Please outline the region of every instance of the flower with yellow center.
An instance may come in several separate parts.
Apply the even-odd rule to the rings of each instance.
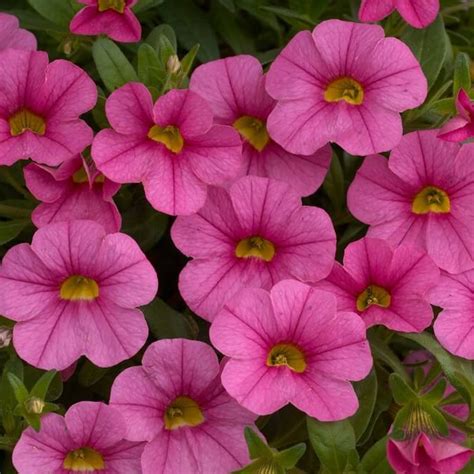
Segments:
[[[434,186],[427,186],[420,191],[415,197],[412,202],[412,212],[419,215],[431,213],[440,214],[449,213],[451,209],[450,199],[447,193],[443,190]]]
[[[74,173],[72,177],[73,182],[77,184],[83,184],[88,182],[89,180],[87,173],[84,167],[82,167]],[[104,183],[105,179],[105,176],[101,174],[97,174],[97,175],[94,180],[94,183]]]
[[[272,260],[275,254],[275,248],[273,243],[259,236],[254,236],[241,240],[236,247],[235,251],[235,255],[240,258],[247,258],[252,257],[264,260],[264,261],[268,262]]]
[[[98,0],[98,8],[99,12],[103,12],[108,10],[112,10],[119,13],[123,14],[125,10],[126,6],[126,1],[124,0]]]
[[[298,373],[303,373],[307,366],[304,354],[297,346],[289,343],[281,343],[273,346],[268,355],[266,363],[267,366],[272,367],[286,366],[291,370]]]
[[[333,81],[328,84],[324,93],[324,99],[328,102],[335,102],[344,101],[349,104],[354,105],[362,105],[364,98],[364,90],[361,84],[355,80],[349,77],[342,77]]]
[[[153,125],[150,129],[148,133],[148,138],[153,140],[164,145],[168,150],[176,154],[182,151],[184,144],[184,140],[178,128],[174,126],[170,125],[163,127],[157,125]]]
[[[256,150],[260,152],[264,150],[270,140],[270,138],[264,122],[260,119],[249,116],[242,116],[233,123],[234,127],[246,141],[250,143]]]
[[[389,292],[383,288],[379,286],[375,285],[369,285],[358,297],[356,302],[357,310],[362,312],[372,305],[376,305],[380,307],[387,308],[391,305],[391,296]]]
[[[72,275],[63,282],[60,287],[60,296],[62,300],[79,301],[91,301],[95,299],[99,296],[99,287],[96,281],[90,278],[79,275]]]
[[[10,126],[10,130],[11,136],[18,136],[28,131],[41,136],[45,135],[46,131],[46,123],[44,119],[40,116],[32,112],[25,108],[23,108],[10,117],[8,121]]]
[[[101,454],[97,451],[88,447],[82,447],[84,448],[77,449],[68,453],[63,463],[63,469],[70,470],[76,472],[90,472],[99,471],[105,469],[105,463]]]
[[[185,396],[180,396],[173,401],[166,410],[164,416],[164,420],[165,428],[169,430],[174,430],[185,426],[194,427],[200,425],[205,420],[202,412],[198,404],[190,398]]]

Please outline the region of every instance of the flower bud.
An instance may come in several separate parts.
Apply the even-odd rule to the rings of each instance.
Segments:
[[[167,64],[167,69],[169,73],[174,74],[175,74],[180,70],[181,66],[180,60],[176,54],[172,54],[168,59]]]
[[[12,338],[12,329],[4,326],[0,327],[0,348],[4,348],[9,346]]]
[[[37,397],[30,397],[25,403],[25,407],[26,411],[30,414],[38,414],[38,415],[42,413],[45,405],[45,402],[41,399]]]

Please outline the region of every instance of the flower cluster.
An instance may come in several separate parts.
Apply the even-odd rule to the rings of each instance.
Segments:
[[[0,314],[15,322],[11,343],[20,358],[36,368],[71,372],[82,355],[101,369],[129,361],[112,383],[109,406],[101,402],[78,402],[62,416],[50,412],[41,417],[41,429],[24,429],[13,451],[13,464],[20,474],[67,472],[221,474],[236,470],[251,462],[243,434],[246,427],[254,429],[257,416],[270,415],[289,404],[321,422],[344,420],[358,412],[359,400],[351,382],[366,379],[374,365],[366,329],[376,325],[402,333],[420,333],[433,324],[433,304],[442,308],[433,325],[437,340],[451,353],[474,361],[474,145],[463,142],[474,135],[474,107],[462,89],[456,103],[459,114],[441,129],[404,133],[401,113],[423,105],[429,85],[417,58],[402,40],[386,36],[381,26],[330,19],[293,37],[265,73],[258,59],[245,54],[209,62],[194,69],[187,89],[172,87],[160,94],[139,82],[127,82],[106,98],[105,113],[109,126],[95,132],[81,116],[95,108],[98,94],[94,81],[74,63],[59,59],[50,62],[46,52],[37,51],[35,37],[18,27],[17,18],[0,13],[0,165],[10,166],[21,160],[33,160],[22,168],[27,189],[40,202],[30,217],[37,229],[30,242],[9,247],[0,265]],[[170,229],[171,242],[189,259],[179,274],[179,293],[190,310],[210,324],[209,341],[225,357],[220,361],[209,343],[180,338],[159,340],[146,346],[149,330],[141,307],[153,301],[159,289],[156,270],[136,241],[125,232],[115,197],[124,186],[139,183],[153,210],[176,217]],[[329,214],[309,199],[323,183],[331,161],[333,143],[348,154],[365,157],[347,191],[349,213],[369,227],[366,236],[345,246],[342,263],[336,262],[337,236]],[[462,439],[419,425],[404,439],[390,439],[386,453],[396,473],[418,473],[421,458],[434,474],[462,469],[472,455]],[[142,27],[132,10],[137,0],[77,0],[83,7],[70,22],[70,32],[79,35],[106,35],[118,42],[139,42]],[[362,21],[378,21],[396,9],[413,27],[422,28],[434,21],[439,9],[438,1],[362,0],[359,16]]]

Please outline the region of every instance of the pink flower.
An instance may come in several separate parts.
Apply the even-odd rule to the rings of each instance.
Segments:
[[[317,290],[295,280],[286,280],[278,283],[268,292],[261,289],[245,289],[228,301],[211,326],[210,335],[213,345],[230,359],[223,368],[222,382],[226,391],[244,407],[260,415],[271,414],[289,403],[311,416],[323,421],[335,421],[351,416],[358,409],[358,399],[349,380],[361,380],[367,376],[372,366],[372,359],[369,346],[366,340],[364,323],[356,314],[347,312],[336,313],[336,298],[326,292]]]
[[[474,136],[474,104],[467,93],[461,88],[456,99],[456,107],[458,115],[447,122],[442,128],[438,136],[444,140],[452,142],[462,142]]]
[[[435,335],[442,345],[452,353],[461,357],[469,359],[474,359],[474,269],[457,275],[452,275],[442,271],[441,279],[439,285],[432,290],[430,294],[430,299],[432,304],[442,307],[443,311],[439,314],[434,324]]]
[[[243,143],[243,154],[244,160],[240,175],[254,175],[272,178],[287,182],[293,186],[301,196],[312,194],[322,183],[327,171],[331,157],[331,148],[327,145],[308,156],[296,155],[286,151],[270,138],[266,126],[266,121],[276,103],[265,91],[266,77],[258,60],[251,56],[241,55],[207,63],[198,67],[192,75],[190,88],[206,99],[212,107],[216,120],[220,123],[233,126],[240,133]]]
[[[466,145],[461,149],[459,145],[447,142],[437,138],[438,130],[428,130],[407,134],[392,152],[389,160],[379,155],[366,157],[348,191],[348,206],[352,214],[361,221],[370,225],[368,236],[386,239],[395,245],[403,243],[423,248],[439,267],[451,273],[458,273],[474,267],[474,202],[472,198],[474,191],[474,145]]]
[[[147,442],[142,457],[143,474],[175,474],[200,473],[226,474],[249,462],[244,435],[244,426],[253,424],[256,416],[239,406],[225,391],[220,382],[220,369],[218,359],[211,347],[201,342],[182,339],[171,339],[157,341],[148,347],[143,357],[143,366],[127,368],[114,381],[111,392],[111,404],[119,409],[127,422],[128,430],[127,439]]]
[[[179,287],[182,296],[193,311],[209,321],[220,311],[226,301],[243,287],[253,287],[269,289],[280,280],[290,278],[311,282],[320,280],[328,275],[334,263],[335,247],[335,233],[329,217],[322,209],[302,205],[299,197],[289,184],[264,178],[249,176],[240,179],[227,190],[215,188],[211,189],[205,206],[196,215],[177,218],[171,230],[172,239],[180,251],[195,259],[188,263],[180,274]]]
[[[23,432],[13,451],[13,463],[19,474],[90,472],[99,472],[103,474],[112,474],[117,473],[140,474],[140,458],[143,451],[143,443],[132,442],[123,440],[128,429],[119,411],[100,402],[79,402],[69,408],[64,417],[54,413],[47,414],[41,418],[41,428],[38,433],[29,427]]]
[[[121,224],[121,216],[112,198],[119,189],[121,185],[112,182],[96,171],[94,167],[90,168],[84,159],[79,155],[74,158],[65,162],[57,169],[49,168],[41,165],[31,164],[24,169],[24,173],[26,184],[31,193],[39,200],[43,202],[33,211],[32,218],[33,223],[39,228],[52,223],[81,219],[94,220],[101,224],[108,233],[119,232]]]
[[[267,92],[279,102],[269,115],[267,125],[271,137],[290,153],[309,155],[329,142],[335,142],[352,155],[363,155],[390,150],[400,142],[402,134],[401,112],[421,105],[427,94],[427,81],[416,58],[404,43],[394,38],[384,38],[384,30],[376,25],[368,25],[332,20],[319,23],[312,33],[305,31],[298,33],[283,50],[273,63],[268,74],[266,85]]]
[[[140,23],[131,8],[137,3],[137,0],[77,0],[79,3],[87,5],[75,15],[70,24],[70,31],[75,34],[82,35],[98,35],[103,34],[118,42],[129,43],[140,42],[142,31]]]
[[[81,68],[66,60],[56,60],[48,64],[48,56],[44,52],[12,50],[8,49],[0,53],[0,165],[11,165],[21,159],[29,158],[37,162],[55,166],[83,151],[92,141],[93,131],[79,116],[93,108],[97,98],[97,92],[95,84]]]
[[[427,292],[439,282],[439,269],[425,253],[418,249],[403,245],[393,248],[388,242],[378,239],[364,238],[347,245],[344,256],[344,266],[336,262],[331,274],[323,281],[317,283],[316,287],[330,292],[337,297],[338,311],[348,311],[358,313],[368,327],[381,324],[395,331],[412,332],[420,332],[430,326],[433,316],[433,312],[427,298]]]
[[[64,370],[82,355],[86,356],[97,366],[108,367],[134,356],[146,341],[148,330],[143,314],[135,308],[149,303],[157,292],[157,279],[155,271],[133,239],[122,233],[106,234],[102,226],[92,221],[74,221],[54,224],[39,229],[34,235],[32,244],[20,244],[10,249],[4,257],[0,272],[0,314],[19,322],[14,326],[13,343],[20,357],[37,368]]]
[[[151,94],[143,84],[129,83],[111,94],[106,103],[106,114],[113,129],[101,130],[93,141],[92,154],[99,170],[112,180],[121,183],[143,183],[147,198],[155,209],[173,215],[194,213],[204,205],[208,185],[219,185],[236,176],[242,163],[241,145],[238,133],[229,126],[213,125],[213,116],[209,105],[196,93],[186,90],[173,90],[162,96],[153,106]]]
[[[25,50],[34,51],[37,47],[37,42],[35,36],[29,31],[19,28],[19,22],[16,16],[5,13],[0,13],[0,51],[9,48],[20,50]]]
[[[423,28],[429,25],[435,20],[440,8],[439,0],[362,0],[361,6],[359,12],[360,21],[367,22],[379,21],[391,14],[394,10],[398,11],[405,21],[415,28]]]
[[[453,442],[446,438],[431,437],[421,431],[417,436],[411,439],[403,441],[399,441],[392,439],[388,439],[387,450],[387,456],[390,464],[395,470],[397,474],[456,474],[465,466],[472,456],[472,450]]]

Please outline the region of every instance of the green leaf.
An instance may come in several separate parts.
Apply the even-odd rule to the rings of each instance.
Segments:
[[[8,379],[13,390],[15,397],[19,404],[23,404],[29,397],[29,393],[22,380],[12,373],[8,373]]]
[[[139,0],[139,1],[134,8],[133,6],[133,11],[136,13],[140,13],[155,7],[163,3],[165,1],[163,0]]]
[[[20,220],[0,221],[0,246],[16,238],[21,232],[24,229],[30,224],[30,221],[22,219]]]
[[[174,0],[166,2],[160,9],[160,12],[165,21],[173,27],[177,34],[178,40],[185,49],[189,50],[198,42],[201,46],[198,55],[200,61],[205,62],[219,58],[219,50],[216,36],[213,29],[210,24],[208,16],[205,12],[195,5],[192,0]]]
[[[359,402],[359,410],[349,419],[354,430],[356,441],[358,441],[369,425],[375,406],[378,386],[376,373],[374,369],[369,374],[363,381],[353,383]]]
[[[265,442],[257,433],[247,426],[244,430],[244,435],[247,443],[249,454],[250,459],[267,458],[273,458],[273,452],[269,446]]]
[[[138,74],[139,80],[148,86],[152,86],[158,88],[164,83],[167,74],[165,69],[158,56],[158,54],[154,48],[150,44],[144,43],[139,47],[137,57],[138,55]]]
[[[306,443],[299,443],[278,453],[275,457],[279,465],[286,469],[290,469],[294,467],[306,451]]]
[[[422,408],[429,416],[437,432],[442,436],[449,436],[449,428],[448,424],[446,420],[442,414],[438,409],[427,402],[422,400],[421,404]]]
[[[11,385],[9,381],[8,374],[12,373],[22,380],[23,376],[23,365],[20,359],[16,356],[12,354],[11,358],[5,363],[0,382],[0,411],[3,415],[7,411],[11,410],[12,412],[17,403],[17,401]]]
[[[320,461],[322,466],[328,470],[331,474],[340,474],[344,473],[345,468],[355,449],[356,441],[354,431],[351,424],[347,419],[335,422],[321,422],[309,417],[307,419],[307,427],[311,444]]]
[[[438,404],[443,400],[447,384],[446,380],[443,377],[431,390],[422,396],[423,400],[434,405]]]
[[[105,368],[98,367],[88,360],[86,360],[80,369],[78,375],[78,383],[84,387],[91,387],[100,380],[106,375],[109,369]]]
[[[218,0],[221,5],[223,6],[232,13],[234,13],[236,12],[236,8],[233,0]]]
[[[175,310],[165,303],[162,299],[157,298],[149,304],[141,308],[143,311],[151,332],[156,339],[173,338],[195,338],[197,334],[196,328],[191,319]]]
[[[296,12],[293,10],[281,7],[267,6],[262,6],[261,9],[275,14],[277,16],[289,24],[296,27],[301,29],[309,27],[311,28],[315,26],[315,22],[307,15]]]
[[[414,391],[408,384],[405,380],[403,380],[397,373],[391,373],[389,379],[389,383],[395,402],[399,405],[403,406],[418,398],[417,394]]]
[[[0,216],[14,219],[17,218],[22,218],[29,219],[31,215],[32,211],[35,206],[34,202],[28,200],[12,199],[0,201]]]
[[[438,16],[436,20],[429,26],[423,29],[416,29],[408,26],[404,34],[401,39],[409,46],[418,59],[427,78],[430,86],[434,84],[439,75],[448,55],[449,42],[441,16]]]
[[[37,381],[31,390],[30,395],[38,398],[42,400],[45,400],[50,386],[55,378],[58,374],[58,372],[54,370],[50,370],[52,371],[45,372]]]
[[[127,83],[133,81],[138,81],[137,75],[133,67],[117,45],[112,41],[106,38],[99,38],[94,43],[92,50],[94,61],[102,81],[109,91],[113,91]]]
[[[336,214],[340,214],[343,210],[345,206],[345,191],[344,172],[337,154],[333,153],[330,165],[329,170],[323,183],[323,189],[330,199],[332,207]]]
[[[189,74],[196,57],[197,54],[201,45],[197,44],[193,46],[193,48],[182,58],[181,63],[181,67],[182,73],[185,77]]]
[[[362,459],[361,464],[367,474],[390,474],[394,473],[393,469],[389,465],[386,452],[386,446],[388,441],[388,437],[386,436],[379,440],[367,451]]]
[[[455,62],[454,71],[453,94],[456,98],[460,89],[464,89],[468,93],[471,87],[470,62],[470,58],[466,53],[460,52],[457,56]]]
[[[63,27],[67,27],[67,32],[69,29],[69,24],[75,12],[69,0],[28,0],[28,2],[41,16],[55,24]]]
[[[165,35],[173,46],[173,48],[176,52],[177,48],[177,44],[176,35],[172,27],[166,24],[162,24],[154,28],[146,38],[145,42],[150,45],[158,52],[159,46],[159,41],[161,36]]]

